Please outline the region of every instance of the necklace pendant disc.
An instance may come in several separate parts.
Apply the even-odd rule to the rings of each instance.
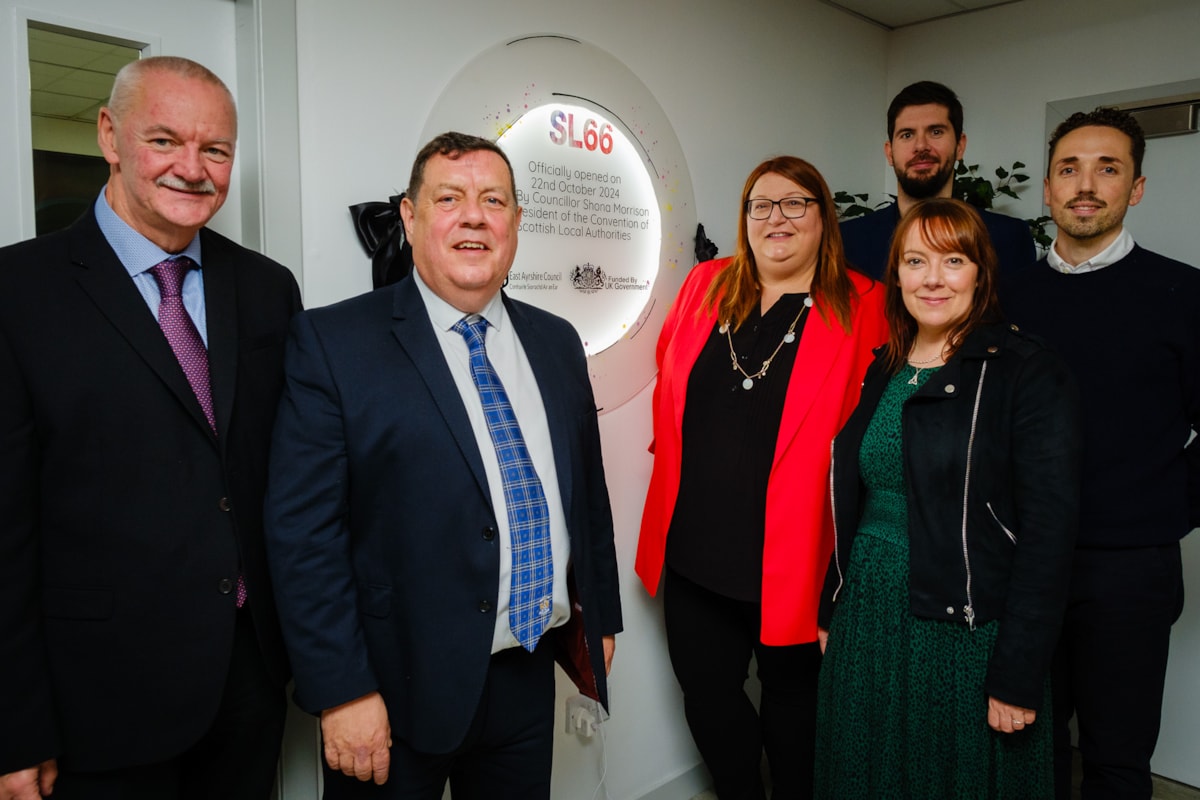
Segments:
[[[789,331],[784,338],[784,343],[790,344],[794,342],[796,338],[794,332]]]
[[[748,377],[743,380],[742,385],[743,389],[747,390],[751,390],[754,386],[754,380]]]
[[[719,333],[723,335],[729,332],[729,323],[722,323],[719,328]]]

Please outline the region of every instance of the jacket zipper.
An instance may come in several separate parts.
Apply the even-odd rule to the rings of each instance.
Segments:
[[[840,566],[839,543],[839,537],[837,523],[837,509],[834,486],[835,462],[835,441],[831,441],[830,448],[831,454],[829,476],[829,488],[831,504],[831,515],[833,523],[834,543],[834,560],[838,575],[838,585],[831,600],[836,601],[844,582],[844,577]]]
[[[962,611],[971,631],[975,630],[974,620],[975,614],[973,607],[972,590],[972,575],[968,549],[967,530],[969,489],[974,441],[976,430],[978,414],[988,361],[983,361],[975,398],[971,421],[967,452],[967,460],[964,481],[961,536],[963,557],[966,571],[966,588],[967,604]]]
[[[1017,541],[1017,538],[1013,532],[1000,521],[990,502],[987,502],[986,506],[997,524],[1014,545]]]

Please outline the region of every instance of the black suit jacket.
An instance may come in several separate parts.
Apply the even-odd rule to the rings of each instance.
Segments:
[[[218,436],[214,436],[158,324],[89,212],[67,230],[0,249],[0,659],[4,664],[0,693],[0,773],[28,767],[53,756],[77,770],[109,769],[160,761],[182,752],[205,732],[215,714],[226,677],[236,616],[233,582],[242,570],[266,663],[282,684],[288,676],[264,555],[260,523],[269,439],[282,381],[282,359],[287,323],[300,306],[298,287],[289,270],[210,231],[201,231],[211,382]]]
[[[296,676],[296,702],[314,714],[378,689],[387,704],[392,730],[420,752],[449,752],[461,742],[477,708],[489,664],[496,613],[500,552],[496,511],[492,506],[480,454],[462,401],[414,281],[408,278],[393,286],[296,317],[286,355],[287,380],[274,438],[267,506],[267,541],[285,635]],[[621,619],[611,516],[601,457],[595,404],[579,337],[567,321],[506,297],[506,309],[534,371],[544,401],[571,544],[571,573],[581,605],[591,676],[606,703],[601,636],[620,631]]]

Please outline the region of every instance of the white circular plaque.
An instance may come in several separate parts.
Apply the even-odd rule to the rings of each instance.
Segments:
[[[511,296],[563,316],[575,326],[585,347],[597,403],[602,413],[620,405],[642,390],[655,376],[655,345],[665,314],[694,260],[694,238],[697,223],[689,171],[670,123],[645,85],[609,53],[573,38],[541,34],[507,42],[482,53],[449,82],[426,122],[422,142],[450,129],[496,139],[511,161],[523,214],[516,256],[505,291]]]
[[[619,126],[595,110],[578,105],[552,103],[527,111],[498,140],[512,162],[517,184],[518,203],[524,208],[517,255],[505,289],[512,297],[550,309],[573,322],[590,357],[619,342],[637,323],[651,297],[659,269],[661,245],[661,216],[651,177],[637,149]]]

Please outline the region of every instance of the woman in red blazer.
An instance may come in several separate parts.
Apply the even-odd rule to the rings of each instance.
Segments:
[[[846,267],[832,195],[818,170],[799,158],[778,156],[759,165],[744,183],[736,256],[699,264],[686,280],[664,324],[657,350],[659,376],[654,395],[654,463],[639,539],[636,570],[652,595],[663,577],[668,648],[683,693],[688,724],[721,798],[765,798],[759,768],[764,747],[769,758],[775,800],[811,794],[816,680],[820,663],[816,619],[820,590],[833,546],[828,484],[831,440],[854,408],[872,349],[886,340],[881,287]],[[762,691],[759,712],[743,690],[751,655],[756,655]]]

